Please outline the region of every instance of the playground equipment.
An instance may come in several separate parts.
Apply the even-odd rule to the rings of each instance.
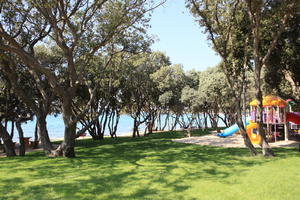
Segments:
[[[228,128],[222,131],[224,132],[217,134],[218,136],[222,137],[226,137],[234,134],[238,132],[239,132],[239,128],[237,124],[235,124],[233,125]],[[250,122],[250,120],[247,120],[246,122],[246,126],[248,126]]]
[[[291,108],[287,102],[280,98],[276,96],[265,96],[263,99],[263,123],[265,131],[269,141],[286,140],[287,142],[290,129],[300,133],[300,113],[291,112]],[[259,121],[259,116],[257,112],[257,108],[258,104],[257,100],[253,100],[250,104],[250,119],[246,125],[246,130],[248,135],[250,139],[253,144],[258,144],[260,141],[260,137],[257,130],[258,126],[257,122]],[[240,132],[238,127],[235,123],[234,125],[224,130],[223,133],[217,135],[221,137],[226,137],[234,134]]]

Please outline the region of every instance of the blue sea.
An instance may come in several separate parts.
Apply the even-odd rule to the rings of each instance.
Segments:
[[[51,139],[58,138],[63,138],[64,136],[64,125],[63,120],[61,115],[56,116],[56,117],[53,115],[49,115],[46,120],[47,120],[47,127],[49,135]],[[117,132],[117,136],[121,136],[128,133],[132,132],[133,126],[133,121],[131,117],[127,115],[122,115],[120,118]],[[28,121],[27,123],[23,123],[22,126],[24,133],[24,137],[34,137],[35,126],[36,124],[36,119],[32,120],[34,121]],[[15,127],[13,140],[18,142],[19,138],[18,133]],[[10,132],[11,128],[11,124],[9,121],[7,130]],[[140,130],[143,131],[145,127],[145,125],[141,125]],[[77,127],[81,127],[82,126],[78,123]],[[106,132],[105,135],[110,135],[108,134],[110,133]],[[107,131],[109,130],[107,129],[105,130]]]
[[[56,116],[52,115],[48,115],[47,120],[47,127],[49,135],[51,139],[58,138],[63,138],[64,136],[64,125],[63,120],[61,115]],[[133,128],[133,119],[128,115],[121,115],[118,126],[117,132],[117,136],[121,136],[132,132]],[[34,137],[35,126],[36,124],[36,119],[32,120],[34,121],[28,121],[27,123],[23,123],[22,126],[24,133],[24,137]],[[19,138],[18,133],[15,127],[13,140],[18,142]],[[139,127],[141,132],[144,132],[145,126],[145,124],[143,124]],[[11,124],[9,121],[7,130],[10,132],[11,128]],[[106,131],[105,135],[109,135],[108,130],[107,128]],[[220,126],[224,126],[224,124],[220,122],[219,124]],[[78,127],[81,127],[80,123],[79,125],[78,123]]]

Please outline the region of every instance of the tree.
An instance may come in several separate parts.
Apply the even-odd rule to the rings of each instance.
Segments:
[[[75,157],[74,146],[75,142],[76,124],[90,107],[91,102],[93,101],[95,88],[84,79],[84,66],[89,64],[90,61],[95,54],[104,54],[110,43],[126,34],[141,32],[145,32],[143,27],[147,26],[148,19],[145,14],[159,5],[154,5],[152,1],[138,0],[134,0],[123,1],[119,0],[109,1],[105,0],[99,1],[83,1],[79,0],[73,1],[46,1],[42,0],[24,1],[18,1],[10,0],[1,3],[0,36],[1,42],[0,49],[6,53],[11,53],[17,56],[28,69],[41,74],[46,77],[53,92],[61,100],[61,110],[65,126],[64,142],[53,153],[54,156],[62,155],[68,157]],[[60,80],[60,71],[54,72],[42,65],[34,53],[34,48],[38,42],[50,44],[50,46],[56,47],[62,51],[65,62],[62,67],[65,73],[64,79]],[[73,99],[76,97],[78,88],[82,85],[87,85],[89,89],[90,97],[84,109],[79,113],[75,114],[73,111]]]
[[[17,58],[13,56],[8,54],[6,55],[2,54],[2,64],[0,68],[6,76],[9,82],[16,94],[24,103],[28,107],[34,112],[37,119],[37,132],[46,155],[50,155],[52,148],[46,125],[46,118],[50,111],[52,102],[53,102],[55,97],[53,93],[51,92],[50,87],[46,79],[41,74],[31,70],[28,71],[22,64],[17,64]],[[57,59],[53,56],[48,53],[44,52],[40,48],[40,53],[38,50],[37,56],[42,63],[49,69],[53,68],[53,65],[56,66],[61,63],[56,63]],[[21,130],[19,125],[17,130]],[[58,69],[54,67],[53,71]]]
[[[236,108],[235,110],[237,114],[236,120],[245,144],[252,155],[257,155],[257,151],[253,146],[246,132],[242,117],[242,111],[241,98],[244,86],[245,74],[248,68],[249,62],[249,55],[247,47],[249,39],[246,15],[243,10],[243,6],[240,1],[236,0],[219,1],[215,0],[214,1],[196,0],[187,0],[186,5],[190,10],[193,15],[200,26],[205,28],[205,32],[208,36],[208,38],[211,42],[215,51],[220,55],[223,61],[221,65],[227,81],[234,94],[234,102],[236,102]]]
[[[154,41],[146,35],[142,35],[137,32],[130,34],[126,33],[121,36],[107,48],[107,52],[106,55],[102,55],[96,56],[90,64],[84,68],[87,68],[86,79],[93,85],[97,85],[97,88],[95,92],[95,98],[91,105],[90,109],[79,122],[85,127],[83,128],[88,130],[93,139],[103,139],[105,131],[108,129],[111,137],[117,137],[116,133],[120,117],[121,111],[126,105],[126,97],[125,93],[127,80],[130,73],[127,63],[131,57],[139,57],[136,55],[141,55],[145,52],[150,52],[150,45]],[[87,98],[86,90],[82,90],[79,98],[81,102],[79,107],[83,108]],[[120,49],[116,45],[121,43],[124,48]],[[76,112],[80,112],[80,109],[75,108]],[[90,128],[87,124],[91,124]],[[77,135],[81,132],[80,130]]]
[[[263,128],[262,90],[261,89],[261,72],[263,67],[269,68],[269,62],[271,55],[275,48],[286,26],[288,21],[295,12],[296,10],[296,1],[276,1],[250,0],[246,0],[246,7],[248,12],[250,24],[252,41],[253,57],[254,62],[255,86],[256,91],[255,94],[258,104],[259,123],[258,130],[261,137],[261,143],[264,156],[273,156],[274,154],[269,145],[267,141],[265,132]],[[262,33],[265,28],[272,30],[269,34],[271,35],[270,42],[265,45],[262,41]]]
[[[200,101],[201,102],[206,104],[206,113],[209,117],[211,121],[212,127],[218,129],[218,120],[220,119],[225,123],[223,124],[228,125],[227,118],[234,118],[233,112],[235,111],[234,106],[234,101],[232,89],[227,86],[226,77],[222,70],[221,65],[220,65],[213,68],[209,68],[206,70],[200,73],[199,78],[199,89],[198,89]],[[223,117],[219,114],[223,112]]]
[[[0,139],[2,139],[4,148],[5,151],[7,156],[16,156],[14,145],[12,140],[12,136],[7,132],[7,123],[12,117],[10,116],[11,112],[10,112],[13,108],[15,103],[14,99],[10,96],[10,91],[7,84],[5,84],[5,80],[2,74],[0,76]],[[3,120],[5,121],[5,125],[2,124]]]
[[[181,98],[180,100],[184,105],[186,112],[191,114],[191,119],[189,122],[190,126],[196,124],[198,128],[202,128],[203,124],[207,129],[207,118],[205,118],[206,114],[202,108],[203,108],[203,103],[201,100],[199,93],[199,84],[200,80],[199,80],[201,72],[198,72],[194,70],[191,70],[186,73],[185,87],[182,90],[181,94]]]
[[[22,123],[33,119],[33,112],[12,92],[12,88],[9,82],[7,77],[2,74],[2,78],[1,82],[7,83],[1,86],[1,90],[6,91],[0,95],[0,99],[5,102],[0,108],[0,113],[1,131],[0,138],[2,138],[4,142],[5,149],[7,153],[7,156],[11,156],[15,155],[14,150],[14,145],[12,140],[14,135],[14,123],[18,131],[19,137],[19,144],[20,142],[19,151],[19,156],[25,156],[25,150],[24,135],[22,127]],[[30,81],[23,79],[20,81],[23,86],[23,89],[26,90]],[[12,128],[10,136],[7,130],[7,124],[8,120],[12,122]],[[3,127],[2,122],[3,118],[5,120],[5,124]],[[30,93],[30,91],[27,92]]]
[[[271,90],[275,90],[280,96],[288,98],[293,98],[298,101],[300,101],[300,87],[299,89],[300,81],[300,73],[299,69],[300,61],[300,54],[299,56],[300,48],[300,30],[299,26],[300,14],[297,13],[291,17],[287,23],[287,27],[282,34],[282,37],[278,41],[278,43],[275,48],[270,57],[269,63],[270,67],[266,70],[265,80]]]
[[[294,11],[296,2],[294,1],[285,1],[281,3],[278,1],[247,0],[244,2],[238,0],[218,1],[206,1],[188,0],[187,4],[194,16],[198,18],[200,25],[205,27],[211,41],[215,50],[219,53],[223,60],[224,71],[227,77],[228,82],[235,91],[240,91],[235,94],[237,104],[238,124],[243,135],[246,146],[250,149],[252,154],[257,154],[252,145],[250,144],[241,120],[241,113],[240,99],[244,82],[245,73],[251,63],[250,58],[254,60],[253,69],[254,67],[255,81],[256,97],[260,103],[260,118],[259,133],[262,137],[261,144],[264,156],[272,156],[273,153],[266,139],[262,124],[262,113],[261,70],[263,66],[267,66],[270,56],[276,45],[284,29],[286,23]],[[268,43],[262,43],[261,38],[262,24],[265,29],[273,30],[267,34],[271,37]],[[252,55],[247,47],[252,41],[251,50],[254,50]],[[274,4],[279,4],[279,6],[274,6]]]
[[[127,72],[124,73],[126,77],[123,79],[125,87],[124,88],[122,98],[125,103],[125,113],[127,113],[132,117],[134,121],[133,128],[133,137],[139,136],[139,126],[146,122],[148,131],[151,133],[154,122],[157,115],[157,105],[159,96],[159,92],[152,78],[152,74],[156,73],[160,69],[168,63],[169,61],[163,53],[157,52],[152,53],[146,53],[135,55],[129,58],[127,63],[125,63]]]
[[[177,124],[179,123],[181,127],[185,127],[184,119],[182,115],[184,112],[184,104],[180,101],[181,95],[182,90],[185,86],[186,77],[182,65],[174,64],[176,65],[166,65],[162,67],[150,76],[152,79],[159,92],[159,103],[160,107],[166,114],[164,127],[171,121],[169,117],[173,117],[173,122],[171,125],[171,130],[175,129]]]

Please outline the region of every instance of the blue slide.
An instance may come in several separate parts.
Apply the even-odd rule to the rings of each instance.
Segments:
[[[225,137],[230,136],[239,131],[239,128],[237,124],[235,124],[231,126],[226,129],[221,133],[217,134],[217,136],[221,137]],[[250,125],[249,124],[249,120],[246,121],[246,126]]]

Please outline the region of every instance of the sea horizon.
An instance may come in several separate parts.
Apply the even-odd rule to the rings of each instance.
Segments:
[[[56,139],[63,138],[64,136],[64,123],[61,115],[48,115],[46,119],[48,133],[51,140]],[[133,131],[133,119],[128,115],[124,114],[120,116],[120,118],[117,131],[117,136],[122,136],[127,135],[131,132]],[[24,137],[30,137],[30,141],[34,139],[34,134],[36,123],[36,119],[34,116],[33,120],[22,123],[22,128],[24,133]],[[15,127],[14,132],[13,142],[18,142],[19,140],[19,135],[17,130]],[[141,132],[144,132],[145,126],[145,124],[141,124],[139,128]],[[7,129],[10,134],[11,131],[11,122],[8,122],[8,124]],[[109,137],[109,131],[107,127],[104,135]],[[79,122],[76,127],[81,128],[81,124]],[[220,121],[219,121],[219,125],[225,125]],[[177,126],[176,129],[180,128],[181,127]],[[210,123],[207,124],[210,126]],[[89,136],[89,134],[86,135]]]

